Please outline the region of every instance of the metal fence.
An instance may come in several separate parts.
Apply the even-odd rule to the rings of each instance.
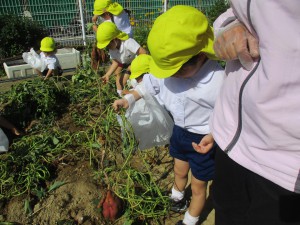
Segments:
[[[0,0],[0,14],[13,14],[28,17],[38,22],[43,25],[48,29],[51,36],[62,46],[76,46],[84,45],[89,42],[94,42],[95,36],[93,32],[87,30],[87,24],[90,23],[93,15],[93,8],[94,0]],[[146,29],[151,27],[154,20],[162,13],[169,8],[175,5],[188,5],[193,6],[205,12],[211,7],[212,7],[217,0],[118,0],[116,1],[131,12],[131,22],[134,32],[134,37],[140,35],[139,29]]]

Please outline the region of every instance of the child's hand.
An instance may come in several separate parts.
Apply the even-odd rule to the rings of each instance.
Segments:
[[[18,130],[18,129],[14,127],[15,128],[11,128],[13,129],[11,130],[13,134],[17,135],[15,136],[21,136],[25,134],[23,132]]]
[[[107,75],[105,75],[101,77],[103,83],[106,84],[109,82],[109,76]]]
[[[204,154],[210,151],[213,146],[214,142],[213,136],[211,134],[207,134],[207,135],[203,137],[199,144],[197,144],[194,142],[193,141],[192,145],[195,151],[197,151],[199,153]]]
[[[96,33],[98,28],[99,27],[95,24],[92,25],[92,30]]]
[[[130,94],[132,92],[129,90],[122,90],[122,95]]]
[[[119,100],[115,100],[113,104],[113,107],[115,111],[119,111],[120,108],[125,108],[126,110],[129,106],[129,104],[127,100],[125,99],[117,99]]]

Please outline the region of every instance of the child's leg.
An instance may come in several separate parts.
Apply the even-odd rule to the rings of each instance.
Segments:
[[[188,172],[190,168],[188,162],[180,160],[175,158],[174,161],[174,186],[175,190],[182,192],[184,191],[187,184],[188,178]]]
[[[207,182],[199,180],[193,176],[191,182],[192,196],[190,204],[190,205],[184,216],[184,218],[182,222],[179,221],[177,224],[192,225],[196,225],[199,219],[199,217],[204,207],[206,199],[206,192]]]
[[[189,163],[185,161],[174,158],[174,182],[170,197],[172,201],[171,202],[171,210],[177,212],[182,212],[186,210],[188,206],[188,202],[186,198],[185,197],[185,189],[188,181]]]
[[[192,197],[189,208],[188,210],[191,216],[198,217],[202,211],[205,204],[206,198],[206,194],[207,182],[196,179],[193,175],[191,181]]]

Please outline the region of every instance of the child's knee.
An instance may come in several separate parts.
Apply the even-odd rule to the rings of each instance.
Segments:
[[[191,187],[192,195],[195,196],[206,196],[206,187],[201,186],[192,184]]]
[[[186,171],[181,169],[181,168],[175,166],[174,168],[174,172],[176,176],[183,179],[183,178],[187,178],[188,176],[188,172],[186,172]]]
[[[193,177],[191,183],[191,188],[193,195],[206,195],[207,183],[207,182],[199,180],[197,180],[197,179]]]

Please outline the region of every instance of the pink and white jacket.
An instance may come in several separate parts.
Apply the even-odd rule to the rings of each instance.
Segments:
[[[231,8],[216,20],[214,26],[216,31],[230,21],[237,19],[243,23],[253,35],[259,39],[260,60],[256,61],[252,71],[244,70],[238,60],[227,62],[226,69],[227,77],[215,105],[214,112],[211,117],[210,126],[213,136],[221,148],[237,163],[288,190],[300,193],[300,60],[300,4],[299,0],[284,1],[280,0],[231,0]]]

